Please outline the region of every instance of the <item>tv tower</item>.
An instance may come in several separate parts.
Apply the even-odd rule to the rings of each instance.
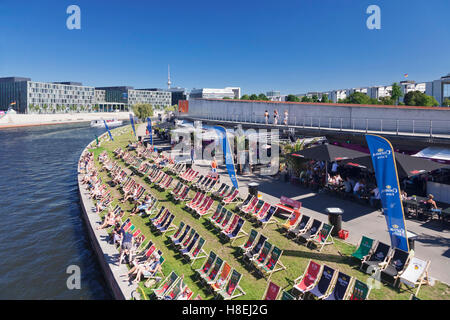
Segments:
[[[171,85],[172,83],[170,79],[170,65],[168,65],[168,83],[167,81],[168,89],[172,88],[171,87]]]

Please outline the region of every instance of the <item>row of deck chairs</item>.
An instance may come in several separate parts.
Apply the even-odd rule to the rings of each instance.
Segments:
[[[226,300],[231,300],[240,296],[245,295],[245,292],[239,285],[242,275],[237,270],[232,268],[228,263],[218,256],[214,251],[210,251],[209,255],[203,266],[195,271],[200,281],[209,291],[213,292],[216,297],[220,297]]]
[[[239,202],[239,190],[234,187],[234,186],[230,187],[230,186],[224,183],[222,183],[220,187],[215,191],[211,193],[211,196],[215,199],[220,201],[224,204],[228,204],[235,203]]]
[[[152,183],[155,187],[161,191],[170,188],[171,185],[174,180],[174,178],[163,171],[156,168],[147,176],[147,180]]]
[[[219,178],[212,177],[208,175],[202,176],[204,175],[200,175],[196,180],[192,182],[191,187],[195,190],[202,191],[206,193],[210,192],[214,192],[213,191],[219,181]]]
[[[186,202],[185,209],[185,210],[190,212],[197,218],[199,218],[207,215],[211,213],[212,207],[214,200],[205,193],[198,191],[195,195],[190,201]]]
[[[327,265],[322,265],[312,260],[310,260],[304,274],[294,280],[294,285],[293,290],[297,293],[300,299],[311,298],[311,299],[332,300],[366,300],[368,297],[371,289],[364,283],[346,274]]]
[[[236,206],[236,210],[242,215],[251,221],[253,221],[259,225],[261,225],[263,229],[268,225],[274,223],[278,223],[274,216],[277,210],[277,207],[267,202],[249,194],[247,198],[240,204]]]
[[[183,162],[173,162],[175,163],[168,164],[166,167],[166,172],[170,174],[179,175],[183,172],[184,172],[186,168],[186,164]]]
[[[180,181],[179,181],[172,190],[169,195],[168,195],[171,200],[176,203],[187,200],[189,194],[190,188],[189,186],[184,184]]]
[[[355,252],[351,256],[361,261],[360,269],[365,272],[370,273],[380,271],[380,280],[394,286],[404,284],[409,287],[415,288],[417,285],[416,297],[423,284],[429,284],[429,277],[428,273],[431,262],[414,257],[411,252],[406,252],[397,248],[392,248],[388,245],[382,242],[376,241],[363,235],[360,241]]]
[[[172,231],[176,229],[176,225],[173,222],[175,215],[171,213],[168,209],[163,206],[162,205],[159,211],[154,217],[150,218],[150,227],[153,232],[157,234],[161,234],[163,235],[168,232]]]
[[[159,251],[150,239],[149,242],[144,246],[142,246],[142,250],[138,251],[134,259],[130,259],[132,264],[135,266],[141,263],[145,263],[152,255],[156,251],[159,257],[159,262],[161,266],[164,264],[165,260],[164,256],[163,258],[163,253],[160,249]],[[153,274],[143,274],[143,277],[148,279],[147,283],[152,279],[154,279],[158,278],[155,271],[155,273]]]
[[[153,290],[154,296],[159,300],[192,300],[193,292],[184,281],[184,275],[178,276],[173,270],[161,284],[158,288]]]
[[[186,183],[188,183],[193,182],[196,178],[198,176],[199,172],[190,168],[181,173],[177,174],[178,178],[182,181]]]
[[[319,248],[319,253],[325,245],[333,244],[334,240],[331,234],[333,227],[333,225],[328,224],[304,214],[303,215],[293,212],[287,221],[282,225],[281,230],[284,231],[287,237],[296,241],[306,243],[307,246],[313,243]]]
[[[267,237],[262,234],[258,234],[257,230],[252,229],[246,242],[242,245],[239,248],[241,252],[243,261],[247,266],[251,266],[259,272],[263,277],[267,277],[268,282],[272,275],[276,272],[287,269],[286,268],[280,259],[283,252],[281,249],[273,245],[269,242]]]
[[[217,230],[220,231],[219,236],[222,241],[226,242],[231,241],[231,245],[233,245],[234,241],[247,235],[248,235],[243,229],[245,221],[238,214],[234,214],[219,203],[216,208],[212,216],[206,221],[213,227]]]
[[[191,262],[191,266],[196,260],[207,257],[206,253],[203,248],[206,241],[203,237],[200,237],[199,233],[194,230],[190,225],[186,225],[182,220],[177,230],[173,235],[168,238],[170,245],[182,255],[185,261]]]

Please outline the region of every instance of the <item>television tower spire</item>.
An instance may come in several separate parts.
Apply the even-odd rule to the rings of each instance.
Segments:
[[[170,89],[172,83],[170,79],[170,65],[168,65],[168,79],[167,86],[168,84],[168,89]]]

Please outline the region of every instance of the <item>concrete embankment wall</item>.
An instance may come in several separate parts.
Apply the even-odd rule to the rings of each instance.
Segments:
[[[430,133],[430,126],[433,133],[450,134],[450,108],[438,107],[406,107],[384,106],[372,106],[340,104],[330,104],[265,102],[230,100],[194,99],[189,101],[189,116],[203,118],[217,118],[232,121],[240,121],[263,122],[265,109],[270,113],[270,124],[273,119],[273,111],[277,108],[279,115],[279,125],[283,121],[284,111],[288,109],[289,119],[289,125],[306,126],[316,126],[349,129],[365,129],[377,131],[394,131],[398,129],[403,132]]]
[[[129,119],[129,112],[111,112],[109,113],[100,112],[96,113],[79,113],[57,114],[7,114],[0,119],[0,128],[5,127],[44,125],[67,123],[85,122],[89,122],[93,120],[109,119],[116,118],[120,120],[124,120]]]
[[[86,224],[90,241],[91,244],[100,264],[106,282],[116,300],[129,300],[134,297],[139,298],[136,294],[137,285],[129,282],[127,277],[122,277],[120,276],[128,272],[128,268],[123,264],[118,267],[118,261],[119,253],[115,246],[107,242],[108,234],[105,229],[97,230],[96,227],[100,225],[102,221],[99,215],[93,211],[94,205],[92,200],[88,197],[89,193],[85,186],[81,184],[83,176],[82,174],[78,174],[78,183],[80,198],[80,202],[82,209],[82,216]],[[91,146],[96,142],[91,142],[82,154]]]

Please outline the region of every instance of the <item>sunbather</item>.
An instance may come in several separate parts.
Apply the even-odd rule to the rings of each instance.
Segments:
[[[114,225],[116,220],[115,219],[114,212],[109,210],[105,217],[104,221],[102,225],[97,227],[97,230],[109,227]]]
[[[138,213],[139,212],[144,212],[151,206],[152,202],[153,202],[151,196],[147,194],[145,197],[144,201],[140,202],[138,202],[132,210],[131,214],[129,215],[134,215]]]

